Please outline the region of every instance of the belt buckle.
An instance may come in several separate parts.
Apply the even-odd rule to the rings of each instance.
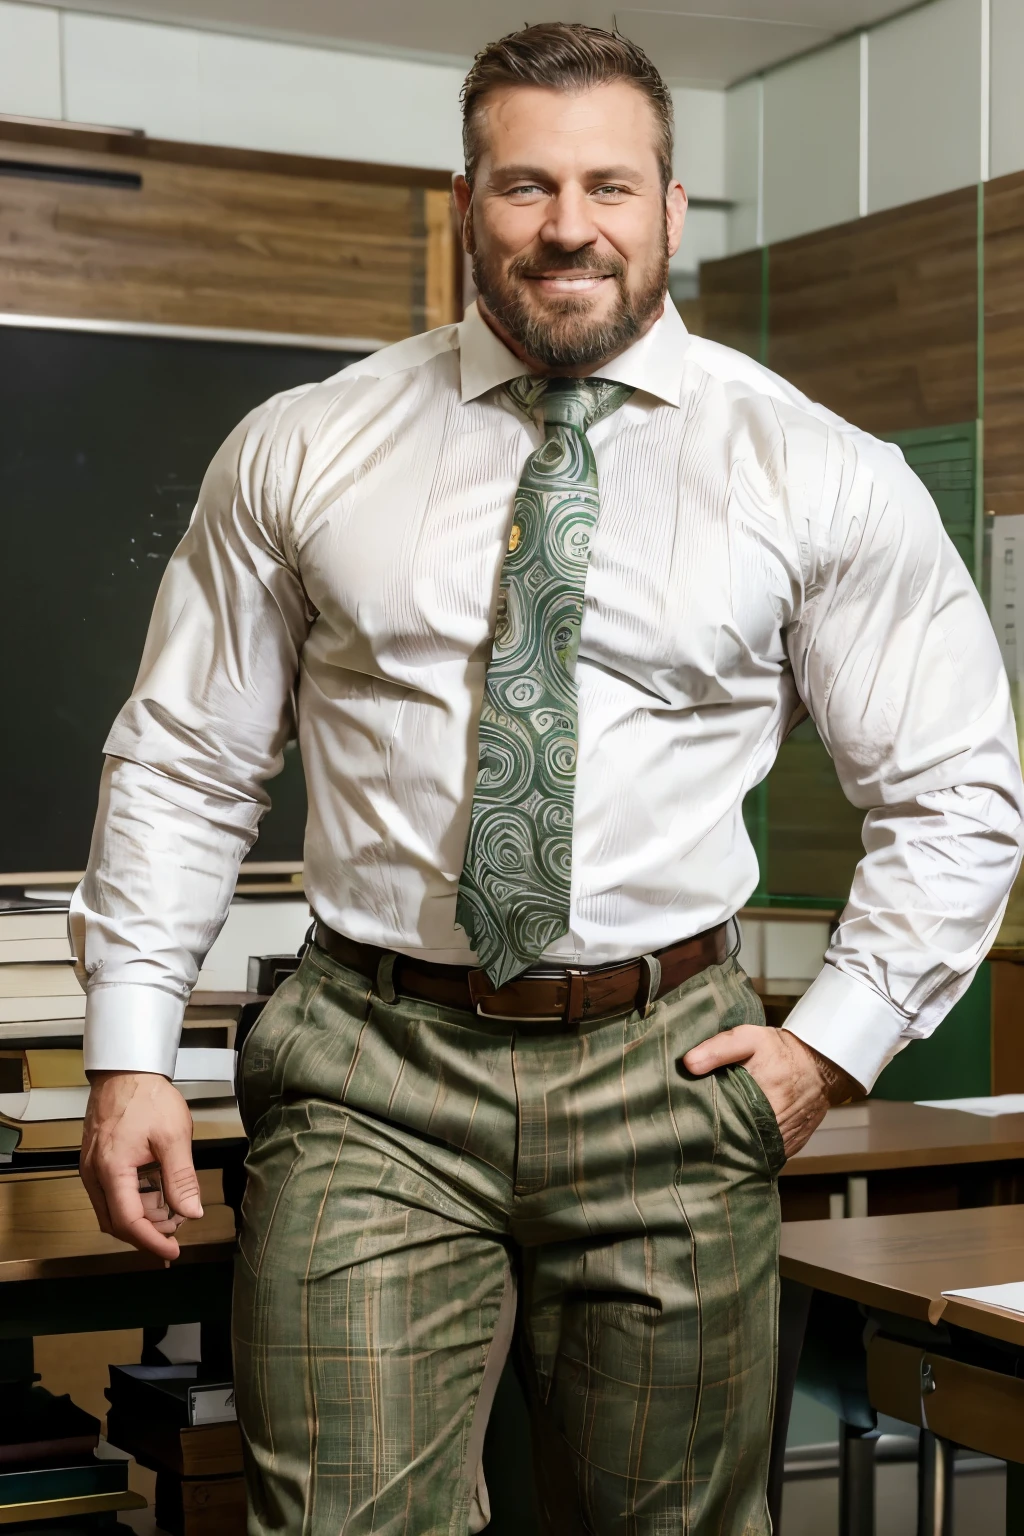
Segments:
[[[526,972],[518,979],[545,979],[565,978],[567,986],[566,1006],[557,1014],[549,1015],[532,1014],[528,1015],[501,1014],[490,1012],[482,1004],[487,998],[494,997],[500,989],[495,989],[489,992],[479,992],[474,979],[476,975],[485,976],[484,972],[469,972],[470,993],[475,1005],[476,1014],[485,1019],[507,1023],[564,1024],[568,1022],[568,1015],[573,996],[572,977],[582,977],[582,972],[566,967],[545,967],[534,970],[532,978]]]
[[[564,1012],[557,1015],[515,1015],[490,1013],[484,1010],[479,1001],[476,1005],[476,1015],[489,1020],[510,1023],[514,1022],[533,1023],[558,1023],[565,1022],[565,1016]]]

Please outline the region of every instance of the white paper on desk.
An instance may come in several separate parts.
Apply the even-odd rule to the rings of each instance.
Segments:
[[[945,1291],[941,1295],[950,1298],[961,1298],[1024,1314],[1024,1282],[1011,1282],[1001,1284]]]
[[[955,1110],[987,1117],[1024,1113],[1024,1094],[1018,1093],[988,1096],[979,1096],[930,1101],[914,1101],[918,1107],[930,1107]]]

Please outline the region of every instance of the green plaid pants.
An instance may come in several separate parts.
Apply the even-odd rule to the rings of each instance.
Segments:
[[[362,979],[314,947],[269,1004],[241,1053],[240,1101],[251,1144],[234,1301],[236,1396],[246,1451],[251,1536],[462,1536],[487,1524],[487,1500],[480,1471],[484,1429],[518,1309],[517,1334],[531,1401],[538,1498],[545,1532],[567,1536],[765,1536],[768,1450],[774,1399],[779,1211],[775,1178],[784,1157],[778,1126],[761,1091],[742,1067],[695,1080],[676,1065],[685,1050],[725,1027],[764,1021],[758,1000],[735,962],[709,968],[661,1000],[645,1020],[633,1010],[560,1034],[539,1025],[500,1026],[468,1014],[402,998],[387,1006]]]

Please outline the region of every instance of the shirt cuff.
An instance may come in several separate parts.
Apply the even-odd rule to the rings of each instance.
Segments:
[[[172,1079],[185,1006],[180,999],[156,987],[135,983],[102,983],[89,987],[83,1035],[84,1068],[88,1071],[129,1071],[157,1073]]]
[[[907,1021],[898,1011],[869,986],[831,964],[826,964],[785,1020],[784,1027],[848,1074],[869,1092],[882,1069],[904,1044],[903,1034]]]

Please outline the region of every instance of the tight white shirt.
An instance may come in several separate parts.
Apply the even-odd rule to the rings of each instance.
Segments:
[[[964,989],[994,936],[1020,856],[1023,790],[1007,680],[984,608],[926,490],[895,449],[851,427],[743,355],[688,334],[670,302],[649,333],[599,373],[635,387],[629,402],[592,429],[601,505],[587,579],[578,668],[579,735],[569,932],[547,955],[588,966],[651,952],[730,918],[756,887],[758,866],[740,814],[744,795],[766,775],[789,728],[810,711],[851,802],[865,811],[865,855],[825,964],[786,1026],[868,1086],[903,1042],[929,1034]],[[72,902],[72,929],[87,990],[86,1067],[171,1072],[184,1006],[229,906],[239,862],[252,844],[289,736],[297,729],[309,792],[304,889],[320,918],[348,937],[450,964],[475,960],[454,914],[476,770],[476,732],[517,479],[543,434],[506,400],[500,385],[524,370],[472,307],[464,320],[386,348],[323,383],[285,392],[252,413],[225,442],[206,475],[193,521],[161,584],[137,684],[111,730],[89,869]]]

